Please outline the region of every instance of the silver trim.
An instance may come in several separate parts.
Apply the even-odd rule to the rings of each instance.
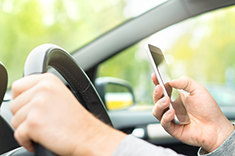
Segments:
[[[6,156],[10,156],[19,150],[20,150],[24,147],[20,147],[18,148],[17,148],[9,152],[8,152]]]

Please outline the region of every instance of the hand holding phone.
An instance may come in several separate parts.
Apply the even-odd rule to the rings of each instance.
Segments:
[[[178,93],[179,91],[171,87],[168,82],[171,81],[171,76],[169,68],[166,62],[163,54],[161,50],[158,48],[152,45],[148,44],[147,46],[146,44],[146,50],[148,57],[149,60],[159,83],[163,89],[164,95],[170,97],[171,101],[170,106],[171,109],[172,107],[175,111],[175,115],[174,119],[175,123],[180,124],[186,124],[190,123],[190,119],[188,115],[187,111],[183,104],[179,102],[177,102]]]

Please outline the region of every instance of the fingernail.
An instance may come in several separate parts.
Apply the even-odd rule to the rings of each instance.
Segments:
[[[171,80],[170,83],[174,83],[178,81],[176,78],[175,80]]]
[[[170,109],[165,113],[168,115],[170,115],[172,113],[172,109]]]

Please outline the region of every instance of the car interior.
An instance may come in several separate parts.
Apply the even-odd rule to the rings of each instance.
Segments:
[[[178,153],[192,156],[197,155],[198,147],[187,145],[170,136],[162,127],[159,122],[152,114],[153,103],[152,96],[154,88],[151,78],[152,69],[151,68],[144,50],[144,46],[150,43],[159,47],[163,50],[168,64],[172,72],[173,78],[178,78],[183,75],[188,75],[199,82],[206,86],[219,105],[222,111],[231,122],[235,121],[234,105],[235,81],[235,66],[233,58],[235,48],[233,42],[235,38],[234,28],[235,24],[232,19],[235,13],[235,0],[165,0],[131,17],[127,16],[124,20],[120,18],[114,24],[98,33],[94,33],[91,25],[87,31],[91,31],[95,35],[91,37],[84,32],[81,36],[80,40],[87,35],[87,40],[81,42],[73,38],[76,33],[72,34],[70,39],[64,43],[59,40],[60,36],[56,36],[52,43],[48,44],[49,41],[43,42],[46,37],[40,37],[41,40],[34,45],[29,45],[30,49],[19,62],[23,64],[22,69],[13,72],[13,66],[17,66],[17,62],[12,65],[2,59],[7,57],[0,54],[0,76],[0,104],[1,108],[0,115],[0,155],[5,156],[41,155],[46,156],[56,155],[36,143],[35,148],[36,153],[29,153],[23,148],[19,146],[13,136],[14,130],[10,124],[12,116],[10,109],[10,104],[12,96],[10,85],[15,80],[21,77],[36,73],[42,73],[49,72],[58,76],[87,110],[94,114],[98,112],[101,120],[119,130],[145,140],[153,144],[173,149]],[[4,7],[4,3],[0,1],[0,4],[5,12],[9,11],[9,7]],[[124,1],[114,0],[110,1],[115,6]],[[14,58],[15,62],[21,51],[17,51],[18,43],[15,49],[18,53]],[[46,25],[52,26],[52,24],[43,18]],[[60,13],[56,18],[65,19]],[[48,2],[41,1],[48,6]],[[86,2],[81,0],[80,5]],[[106,24],[114,21],[105,21]],[[87,94],[83,93],[85,87]],[[5,43],[0,40],[0,45]],[[141,3],[141,0],[134,3]],[[94,12],[99,11],[98,7]],[[81,28],[86,29],[82,24]],[[16,76],[16,72],[21,73]],[[65,28],[64,23],[61,27]],[[21,28],[15,28],[16,31]],[[69,46],[73,43],[73,47]],[[9,57],[13,57],[13,53]],[[29,35],[29,38],[34,36]]]

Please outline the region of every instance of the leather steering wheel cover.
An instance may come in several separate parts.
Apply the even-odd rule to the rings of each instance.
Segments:
[[[7,88],[8,78],[7,72],[5,67],[0,61],[0,107],[2,103],[4,98],[5,93]]]
[[[55,45],[51,44],[44,44],[39,46],[32,50],[27,59],[25,63],[24,72],[24,76],[35,74],[39,74],[47,72],[48,65],[55,68],[65,79],[69,84],[72,89],[72,91],[76,97],[83,105],[86,109],[99,119],[105,123],[112,126],[112,124],[103,103],[91,81],[90,81],[88,77],[85,73],[79,66],[70,54],[63,49]]]

